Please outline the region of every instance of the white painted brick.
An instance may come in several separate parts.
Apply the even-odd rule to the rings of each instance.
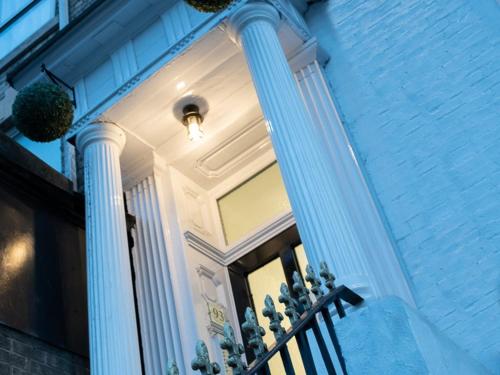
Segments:
[[[326,70],[339,111],[390,227],[415,289],[418,307],[429,319],[461,346],[496,373],[500,375],[500,305],[499,301],[500,271],[500,83],[500,4],[492,0],[410,0],[397,2],[373,0],[332,0],[312,5],[306,16],[309,26],[332,58]]]

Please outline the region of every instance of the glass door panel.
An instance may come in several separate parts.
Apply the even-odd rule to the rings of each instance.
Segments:
[[[292,292],[293,280],[292,276],[294,271],[299,271],[304,277],[307,260],[296,226],[292,226],[231,264],[228,268],[240,327],[245,320],[244,313],[247,306],[253,307],[259,324],[266,330],[266,334],[263,338],[268,347],[275,343],[273,334],[269,329],[269,319],[263,316],[264,301],[267,293],[273,298],[277,311],[282,313],[285,318],[281,324],[287,330],[292,326],[284,313],[284,305],[278,302],[281,283],[286,283]],[[297,344],[294,338],[288,344],[288,348],[297,375],[306,375]],[[270,361],[271,375],[281,375],[285,373],[281,360],[278,354]],[[244,337],[247,359],[251,362],[254,358],[253,354],[247,347],[248,341]]]
[[[284,305],[278,302],[281,283],[286,282],[286,278],[282,263],[280,258],[277,258],[272,261],[252,272],[248,276],[248,282],[252,300],[259,325],[265,328],[267,334],[262,338],[269,348],[275,341],[274,336],[269,329],[269,319],[263,316],[262,311],[264,308],[264,301],[267,294],[271,296],[275,302],[276,310],[282,314],[285,318],[282,323],[283,327],[288,330],[291,326],[290,322],[284,313]],[[292,340],[288,345],[288,349],[297,375],[306,374],[302,363],[299,350],[296,341]],[[269,364],[272,375],[277,375],[284,374],[285,372],[281,359],[277,353],[271,360]]]
[[[306,272],[306,266],[308,265],[308,261],[303,244],[299,244],[299,245],[294,247],[295,256],[301,273],[304,278],[305,278]]]

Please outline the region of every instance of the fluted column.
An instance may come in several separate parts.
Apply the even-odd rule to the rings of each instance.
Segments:
[[[289,58],[289,62],[309,113],[315,125],[321,133],[330,153],[330,159],[335,171],[334,178],[354,224],[359,239],[371,270],[375,276],[381,293],[385,295],[396,295],[403,299],[410,304],[414,304],[413,297],[407,281],[395,252],[394,247],[375,204],[357,161],[342,123],[337,113],[322,67],[327,58],[315,39],[311,39],[296,51],[293,57]]]
[[[86,209],[87,279],[91,375],[134,375],[141,374],[141,368],[131,273],[119,156],[126,142],[125,133],[116,125],[105,121],[88,125],[77,135],[77,148],[83,153]]]
[[[324,143],[306,108],[280,43],[276,30],[280,21],[279,12],[272,6],[263,2],[255,2],[243,6],[232,15],[228,23],[228,29],[232,37],[243,49],[246,59],[267,124],[277,158],[290,200],[300,234],[311,262],[317,266],[320,260],[326,260],[339,277],[340,281],[356,289],[365,295],[375,293],[377,289],[345,205],[334,181],[333,167]]]
[[[130,188],[126,193],[128,211],[136,217],[136,238],[134,252],[134,259],[137,281],[137,295],[145,362],[145,370],[147,374],[167,374],[167,361],[175,359],[182,374],[191,372],[189,367],[187,371],[184,364],[190,364],[197,338],[196,321],[193,315],[179,309],[175,308],[184,302],[192,303],[188,293],[181,290],[175,290],[174,285],[177,280],[177,286],[184,284],[176,278],[175,265],[168,256],[179,258],[184,255],[176,253],[168,241],[167,218],[165,212],[165,205],[162,197],[163,189],[161,181],[160,171],[155,170],[152,174]],[[186,272],[185,267],[178,272]]]

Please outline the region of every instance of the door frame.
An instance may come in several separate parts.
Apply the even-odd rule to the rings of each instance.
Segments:
[[[251,307],[255,312],[255,308],[248,280],[248,275],[258,269],[264,266],[275,259],[280,258],[290,292],[293,294],[293,280],[292,276],[294,271],[301,272],[294,249],[302,243],[297,228],[295,224],[281,232],[281,233],[257,247],[253,250],[227,266],[228,270],[234,301],[238,321],[240,326],[245,320],[244,314],[247,307]],[[251,350],[246,349],[246,354],[249,364],[255,358]],[[242,334],[245,348],[248,348],[248,343],[246,337]]]

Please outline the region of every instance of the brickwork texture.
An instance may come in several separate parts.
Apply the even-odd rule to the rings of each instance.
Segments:
[[[494,0],[417,0],[395,1],[365,0],[331,0],[312,5],[306,16],[310,27],[330,56],[326,71],[338,109],[397,245],[397,249],[410,278],[419,310],[442,331],[496,374],[500,374],[500,114],[500,4]]]
[[[69,0],[69,11],[70,21],[74,20],[77,17],[82,13],[91,5],[98,0]]]
[[[7,327],[0,324],[0,375],[89,375],[88,364],[88,360],[45,343],[29,335],[15,331]]]

